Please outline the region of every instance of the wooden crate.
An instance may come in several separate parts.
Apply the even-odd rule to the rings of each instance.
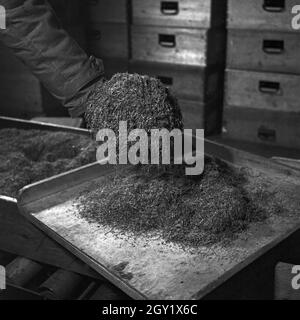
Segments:
[[[261,110],[279,111],[286,112],[296,112],[300,114],[300,103],[299,99],[300,87],[300,75],[294,75],[275,73],[268,73],[237,70],[227,70],[226,75],[226,87],[225,92],[226,98],[226,104],[232,106],[237,106],[240,108],[253,108]]]
[[[257,31],[241,30],[232,29],[228,31],[228,39],[227,44],[228,48],[227,53],[227,67],[231,68],[278,72],[291,73],[296,73],[300,74],[300,45],[300,33],[275,32],[256,30]]]
[[[221,126],[221,104],[220,99],[215,99],[209,102],[205,103],[198,101],[193,101],[189,100],[179,99],[178,102],[180,106],[183,117],[184,125],[184,129],[204,129],[206,136],[213,134],[219,133]]]
[[[128,19],[128,0],[87,0],[88,18],[90,22],[99,23],[127,23]]]
[[[153,1],[145,0],[132,0],[133,24],[148,25],[173,26],[182,27],[205,28],[220,26],[225,25],[226,7],[226,0],[183,0],[171,1],[151,0]]]
[[[126,24],[108,23],[98,23],[96,24],[90,24],[88,28],[88,44],[90,53],[91,53],[97,57],[104,58],[119,58],[128,59],[128,30]]]
[[[129,65],[129,72],[134,73],[145,74],[154,77],[159,78],[163,84],[170,88],[178,97],[185,99],[202,101],[206,101],[211,99],[222,92],[223,76],[223,70],[219,68],[195,67],[187,67],[180,65],[174,65],[159,63],[146,63],[131,61]]]
[[[293,112],[277,111],[250,108],[246,108],[243,106],[230,106],[226,105],[224,110],[223,131],[223,136],[227,138],[244,141],[259,143],[296,149],[300,149],[300,113]]]
[[[132,26],[132,59],[141,61],[156,62],[180,64],[189,65],[204,66],[216,64],[223,64],[224,60],[225,30],[217,30],[178,28],[174,28],[139,26]]]
[[[294,31],[291,23],[293,15],[292,14],[292,9],[295,5],[299,4],[299,0],[228,0],[228,28],[246,29],[267,30],[276,31],[274,30],[290,31]]]

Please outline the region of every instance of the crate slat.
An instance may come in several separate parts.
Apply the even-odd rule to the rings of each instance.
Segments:
[[[145,0],[132,0],[133,22],[134,24],[149,25],[172,26],[198,28],[205,28],[218,27],[225,24],[226,6],[226,1],[222,0],[185,0],[169,1],[151,0],[153,1]]]
[[[300,74],[300,62],[299,58],[300,54],[300,48],[299,44],[300,40],[300,33],[275,32],[256,30],[237,30],[233,29],[228,31],[227,52],[227,67],[234,69],[245,69],[261,71],[280,72],[287,73]]]
[[[290,31],[295,32],[292,27],[291,21],[293,16],[292,11],[293,6],[299,4],[299,0],[228,0],[228,28],[245,29],[265,30]]]
[[[221,30],[216,31],[214,30],[181,28],[173,28],[145,26],[132,26],[132,40],[132,59],[135,60],[149,62],[157,62],[179,64],[188,65],[205,66],[218,64],[222,66],[224,59],[225,31]]]

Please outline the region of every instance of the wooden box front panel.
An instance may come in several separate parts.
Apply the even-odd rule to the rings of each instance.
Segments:
[[[257,70],[258,71],[268,71],[290,73],[300,73],[300,33],[275,32],[256,30],[258,31],[238,30],[232,29],[228,31],[228,39],[227,43],[228,47],[227,54],[227,65],[229,68]]]
[[[261,110],[279,111],[288,112],[298,112],[300,115],[300,101],[299,97],[300,89],[300,75],[294,75],[275,73],[267,73],[236,70],[227,70],[226,75],[225,93],[226,97],[226,104],[233,106],[238,106],[242,108],[253,108]]]
[[[228,28],[246,29],[267,30],[271,30],[294,31],[291,24],[293,15],[292,14],[292,8],[300,2],[297,0],[228,0]]]
[[[132,0],[133,24],[150,25],[171,26],[201,28],[207,28],[224,25],[225,24],[226,10],[226,0],[179,0],[175,1],[147,0]]]
[[[184,67],[180,65],[173,65],[158,63],[144,63],[132,61],[129,66],[130,73],[135,73],[148,75],[160,79],[162,83],[171,89],[177,96],[185,99],[203,101],[210,99],[222,92],[222,70],[218,69],[212,69],[204,67]]]
[[[132,56],[133,60],[137,60],[149,62],[157,62],[201,66],[205,66],[213,64],[222,64],[224,59],[224,53],[225,33],[221,31],[215,31],[203,29],[171,28],[157,27],[132,26]]]
[[[226,106],[224,110],[223,133],[224,137],[237,140],[246,141],[290,148],[300,148],[300,113],[279,111],[261,110],[250,108],[231,106]]]

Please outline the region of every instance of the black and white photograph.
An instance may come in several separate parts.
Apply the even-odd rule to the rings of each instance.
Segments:
[[[68,312],[95,312],[95,319],[169,318],[178,317],[193,319],[204,315],[205,301],[258,301],[300,300],[300,0],[0,0],[0,310],[9,301],[41,301],[31,306],[31,313],[44,303],[39,315],[56,310],[56,300],[73,302]],[[25,313],[25,307],[16,308],[10,303],[8,309]],[[210,305],[209,315],[222,309]]]

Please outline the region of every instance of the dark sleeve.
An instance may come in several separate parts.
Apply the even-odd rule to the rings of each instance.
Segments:
[[[61,26],[56,16],[48,2],[44,0],[0,0],[0,4],[6,8],[6,30],[0,30],[0,40],[7,46],[12,49],[17,56],[23,61],[40,80],[49,91],[53,95],[61,101],[63,105],[71,109],[71,115],[76,116],[84,112],[84,102],[89,94],[89,83],[94,83],[105,75],[102,61],[86,54],[84,50],[73,40]],[[9,3],[8,7],[4,6]]]

